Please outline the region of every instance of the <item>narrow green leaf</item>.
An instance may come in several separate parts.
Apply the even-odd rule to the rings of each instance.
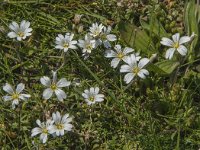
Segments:
[[[180,64],[180,63],[176,61],[166,60],[165,61],[159,62],[158,61],[155,65],[165,72],[167,74],[171,74]]]
[[[200,30],[199,31],[200,27],[200,24],[198,20],[199,18],[198,19],[199,6],[194,2],[196,1],[192,0],[188,2],[187,2],[185,6],[184,21],[185,27],[187,31],[188,35],[190,35],[194,32],[196,35],[196,36],[192,43],[191,42],[190,53],[193,53],[194,52],[197,57],[198,55],[199,57],[200,53],[199,49],[200,43],[198,42],[200,38],[199,36]]]
[[[129,46],[136,49],[137,51],[141,51],[145,53],[146,54],[151,54],[155,53],[155,48],[153,44],[151,39],[144,30],[142,30],[138,27],[132,24],[125,22],[124,23],[123,21],[119,23],[119,30],[121,35],[121,39]]]
[[[77,54],[77,53],[72,51],[72,54],[77,58],[81,65],[83,65],[83,66],[94,78],[98,83],[100,85],[103,87],[113,100],[116,100],[115,95],[106,87],[104,85],[101,80],[102,79],[97,78],[99,77],[94,74],[96,73],[93,73],[89,67],[81,60]]]
[[[49,14],[47,14],[43,12],[40,12],[37,14],[41,15],[37,17],[41,19],[42,19],[52,24],[60,24],[60,21],[54,17]]]
[[[143,28],[148,31],[154,33],[156,36],[161,37],[167,37],[169,36],[160,22],[155,16],[152,16],[150,22],[148,23],[143,20],[140,20],[140,22]]]
[[[157,66],[151,63],[147,66],[147,68],[148,70],[162,75],[168,74],[167,73]]]

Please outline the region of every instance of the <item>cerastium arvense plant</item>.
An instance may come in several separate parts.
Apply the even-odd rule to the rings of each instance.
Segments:
[[[27,107],[26,103],[34,103],[35,99],[40,99],[41,109],[44,109],[40,116],[33,113],[31,117],[36,121],[31,124],[29,132],[32,138],[32,144],[37,146],[38,143],[44,145],[53,143],[65,144],[64,136],[70,139],[70,135],[76,136],[79,135],[85,138],[81,139],[87,144],[88,139],[96,137],[91,134],[93,130],[92,125],[95,121],[99,123],[108,121],[99,116],[100,112],[109,107],[110,107],[121,115],[126,117],[124,126],[129,126],[132,122],[131,118],[138,119],[133,113],[129,114],[128,109],[126,110],[126,105],[133,105],[132,101],[134,101],[141,111],[145,112],[144,106],[150,104],[143,99],[146,99],[150,101],[160,94],[167,99],[168,95],[172,96],[171,100],[177,99],[176,92],[184,91],[182,98],[170,115],[166,117],[160,113],[165,110],[158,110],[155,114],[165,119],[162,119],[173,124],[177,122],[176,130],[173,134],[172,139],[177,139],[176,148],[180,149],[181,123],[181,117],[186,119],[193,109],[187,108],[185,112],[179,112],[187,96],[187,91],[177,83],[177,79],[186,76],[190,70],[190,65],[199,60],[199,35],[200,13],[198,12],[197,5],[193,2],[186,2],[185,29],[184,34],[178,33],[167,33],[158,20],[156,15],[153,12],[149,20],[140,20],[141,28],[131,23],[120,21],[118,26],[107,25],[101,21],[88,24],[87,28],[79,26],[78,33],[73,30],[67,29],[55,34],[53,38],[55,41],[50,44],[52,53],[61,54],[57,56],[49,56],[49,57],[59,58],[63,60],[62,62],[56,61],[55,65],[49,65],[50,72],[39,71],[43,74],[38,78],[34,78],[34,83],[29,83],[28,80],[23,80],[19,77],[16,87],[7,82],[2,88],[7,94],[1,96],[6,105],[11,103],[11,108],[18,113],[18,124],[19,128],[18,133],[21,131],[23,108],[34,110],[31,106]],[[31,22],[24,20],[18,23],[11,20],[8,26],[9,31],[6,38],[10,38],[16,49],[26,49],[29,40],[36,38],[35,34],[36,30],[33,25],[34,21]],[[67,74],[71,72],[75,72],[79,75],[79,70],[84,69],[90,76],[84,75],[84,86],[81,90],[76,86],[81,86],[82,83],[71,81]],[[84,115],[79,112],[72,114],[71,109],[77,110],[77,105],[87,108],[91,120],[84,119]],[[82,125],[75,119],[79,114],[82,118],[81,122],[87,121],[91,123],[85,127],[84,136],[80,133]],[[106,63],[99,63],[109,71],[102,75],[103,69],[99,69],[97,63],[91,64],[94,60],[107,61],[110,65]],[[20,76],[23,76],[23,66],[22,64],[23,54],[15,50],[19,59]],[[110,83],[112,79],[104,81],[98,77],[100,75],[105,76],[112,73],[113,79],[117,79],[116,84]],[[70,68],[70,62],[77,58],[80,68],[66,70],[67,66]],[[163,80],[163,84],[167,84],[163,92],[156,83],[152,83],[154,77],[159,80]],[[157,122],[151,120],[154,113],[146,116],[152,122],[151,129],[151,133],[155,134],[154,126]],[[82,15],[76,14],[74,19],[75,27],[80,21]],[[75,104],[68,103],[68,96],[76,100]],[[95,78],[95,83],[89,82],[85,82],[91,77]],[[113,87],[117,89],[120,94],[116,96],[113,91]],[[112,102],[119,101],[117,104],[118,108],[112,106]],[[98,111],[96,118],[93,118],[93,111]],[[61,69],[66,71],[66,74],[61,76]],[[165,95],[164,91],[168,88],[170,92]],[[154,105],[165,105],[164,100],[162,102]],[[150,88],[154,89],[154,85],[157,93],[152,92]],[[173,115],[177,115],[175,119],[169,118]],[[92,71],[96,67],[99,72]],[[155,142],[155,145],[160,148],[159,144]],[[37,90],[31,87],[38,86]],[[93,68],[87,67],[89,63]],[[98,110],[93,108],[98,105]],[[127,111],[122,115],[122,110]],[[137,127],[132,134],[137,132]],[[130,102],[125,103],[127,98]],[[146,127],[141,123],[142,128]],[[138,94],[141,99],[137,99]],[[196,12],[192,12],[194,8]],[[52,79],[48,76],[52,75]],[[20,144],[20,137],[18,141]]]

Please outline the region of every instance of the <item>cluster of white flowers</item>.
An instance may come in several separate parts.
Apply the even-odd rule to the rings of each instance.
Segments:
[[[89,30],[90,30],[90,34],[94,39],[95,37],[96,43],[96,47],[102,45],[102,42],[105,48],[110,48],[111,46],[110,42],[112,41],[116,41],[117,39],[115,35],[114,34],[110,34],[111,30],[111,26],[108,26],[107,28],[101,24],[98,25],[98,23],[93,23]]]
[[[127,84],[129,83],[137,76],[143,79],[145,79],[148,74],[149,76],[149,72],[145,69],[144,68],[149,62],[150,60],[147,58],[140,58],[142,57],[138,54],[140,53],[134,53],[134,49],[127,47],[122,51],[121,45],[115,45],[114,50],[107,50],[105,53],[105,57],[110,58],[114,58],[111,62],[111,66],[114,68],[116,68],[121,60],[126,63],[126,65],[122,65],[120,69],[120,72],[123,73],[127,73],[124,78],[124,80]],[[180,34],[178,33],[177,33],[176,34],[172,36],[173,41],[165,37],[162,38],[161,43],[163,45],[171,47],[167,50],[166,55],[165,54],[166,59],[172,59],[173,56],[175,51],[177,50],[182,56],[185,56],[187,53],[187,48],[183,45],[182,44],[186,43],[192,40],[194,36],[194,32],[191,36],[184,36],[180,38]]]
[[[43,142],[41,143],[46,143],[46,142],[48,138],[48,134],[52,134],[54,137],[57,136],[63,136],[66,130],[67,131],[71,131],[73,126],[71,123],[72,121],[72,117],[69,117],[69,114],[64,114],[66,115],[61,116],[60,112],[56,111],[58,112],[56,112],[52,114],[52,118],[47,120],[46,122],[41,122],[39,119],[35,121],[39,127],[37,127],[33,128],[31,132],[33,133],[31,135],[32,137],[37,135],[40,134],[40,140]]]
[[[70,49],[77,49],[77,44],[81,48],[84,55],[91,53],[93,49],[97,48],[99,46],[103,43],[105,47],[110,47],[109,41],[116,41],[116,36],[112,34],[109,34],[111,30],[111,26],[107,28],[101,24],[99,26],[97,23],[92,25],[90,29],[90,33],[85,35],[85,40],[73,40],[74,34],[72,33],[66,33],[65,36],[59,33],[56,38],[56,42],[55,48],[62,50],[66,52]],[[46,143],[48,138],[48,133],[54,136],[63,136],[66,131],[71,131],[73,127],[71,123],[72,119],[68,114],[61,116],[60,112],[56,111],[58,112],[52,113],[52,117],[45,122],[41,122],[39,119],[35,121],[39,127],[34,128],[31,132],[32,132],[31,136],[33,137],[40,134],[40,139],[42,143]],[[41,84],[47,87],[43,92],[43,99],[47,100],[51,98],[55,94],[58,100],[62,102],[67,96],[65,92],[62,88],[70,86],[71,82],[66,79],[67,78],[62,78],[57,81],[57,72],[52,71],[53,76],[53,80],[46,76],[41,77],[40,80]],[[21,92],[24,90],[25,86],[23,83],[18,84],[15,91],[10,84],[6,83],[2,89],[10,95],[3,96],[3,101],[8,101],[12,100],[12,108],[15,109],[16,105],[18,105],[21,100],[25,101],[32,96],[28,94],[22,94]],[[23,20],[19,25],[14,21],[8,26],[12,31],[8,33],[8,37],[15,38],[19,41],[23,40],[27,37],[31,35],[32,28],[30,28],[30,22]],[[82,94],[83,98],[84,98],[88,105],[94,104],[97,102],[102,102],[104,99],[104,95],[99,93],[99,87],[92,87],[88,90],[84,90]]]
[[[111,30],[111,26],[105,27],[104,25],[96,23],[94,23],[89,29],[90,32],[85,35],[84,40],[80,39],[79,38],[78,42],[75,40],[73,40],[74,34],[68,33],[64,36],[60,34],[59,33],[57,38],[56,36],[56,44],[55,48],[58,49],[64,50],[64,52],[66,52],[70,49],[77,49],[76,43],[82,50],[83,56],[85,56],[85,58],[89,58],[88,57],[91,53],[93,49],[95,49],[103,44],[105,48],[110,48],[111,46],[110,42],[112,41],[116,41],[117,40],[115,35],[114,34],[110,34]]]
[[[127,64],[126,65],[122,65],[120,71],[122,73],[128,72],[127,73],[124,78],[124,80],[127,84],[131,82],[134,78],[135,76],[139,76],[141,78],[145,79],[148,74],[149,76],[149,72],[145,69],[143,68],[148,64],[149,60],[150,59],[144,58],[141,59],[141,55],[140,57],[139,53],[135,53],[133,49],[129,47],[125,47],[123,51],[121,45],[115,45],[114,49],[116,50],[107,50],[105,53],[105,57],[109,58],[113,58],[111,62],[111,66],[114,68],[116,68],[122,59],[122,61]]]
[[[55,48],[62,50],[66,52],[70,49],[74,50],[80,48],[82,49],[83,56],[87,57],[93,50],[102,45],[106,48],[105,55],[106,58],[113,58],[111,62],[111,67],[116,68],[121,62],[123,63],[120,68],[120,73],[128,73],[124,76],[124,80],[128,85],[135,77],[139,77],[145,79],[149,72],[145,68],[150,61],[148,58],[142,58],[139,53],[135,52],[133,48],[128,47],[122,48],[120,44],[115,45],[113,50],[110,42],[116,41],[117,39],[115,35],[110,33],[112,28],[109,26],[107,27],[101,24],[93,23],[89,29],[89,33],[86,34],[84,40],[73,40],[75,34],[71,33],[66,33],[65,35],[59,34],[56,38],[55,44]],[[52,134],[54,136],[63,136],[66,131],[71,131],[73,127],[71,123],[72,119],[67,113],[63,116],[58,112],[52,113],[52,117],[45,122],[38,120],[36,122],[39,127],[32,129],[32,137],[40,134],[40,139],[44,144],[47,140],[48,134]],[[50,99],[54,93],[58,100],[62,102],[67,96],[65,92],[62,88],[70,86],[71,82],[64,77],[57,81],[57,72],[53,72],[53,80],[46,76],[41,77],[40,80],[41,84],[47,87],[43,92],[43,98],[46,100]],[[191,36],[184,36],[180,38],[180,34],[178,33],[172,36],[173,41],[167,38],[163,37],[160,44],[170,47],[167,51],[165,57],[171,60],[176,50],[184,57],[187,53],[187,48],[182,44],[189,42],[193,38],[194,34]],[[3,96],[3,101],[12,101],[12,107],[13,109],[18,105],[21,100],[26,101],[32,95],[20,93],[24,90],[25,86],[23,83],[18,84],[15,91],[10,84],[6,83],[2,89],[10,95]],[[12,31],[8,33],[8,37],[15,38],[19,41],[23,40],[32,34],[32,28],[30,28],[30,22],[23,20],[19,25],[14,21],[8,26]],[[92,87],[89,89],[85,89],[82,95],[88,105],[92,105],[98,102],[104,101],[104,95],[99,93],[100,90],[99,87]]]

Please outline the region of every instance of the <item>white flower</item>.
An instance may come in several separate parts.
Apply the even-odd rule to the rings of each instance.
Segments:
[[[145,69],[143,69],[145,65],[149,62],[149,59],[145,58],[140,59],[138,63],[137,64],[136,56],[133,54],[132,54],[125,60],[127,64],[128,65],[122,65],[120,71],[121,72],[127,72],[127,73],[124,78],[124,80],[127,84],[131,82],[135,76],[139,76],[139,77],[144,79],[145,77],[146,79],[146,75],[149,75],[149,72]]]
[[[52,93],[55,93],[58,99],[58,100],[63,101],[63,99],[65,99],[67,97],[65,92],[62,90],[61,89],[62,87],[66,87],[70,85],[70,81],[68,81],[64,78],[60,79],[57,83],[57,72],[53,72],[53,78],[52,82],[51,79],[49,77],[45,76],[40,79],[40,81],[43,85],[47,87],[48,88],[44,90],[43,94],[43,98],[47,100],[47,99],[52,98],[50,97],[54,94]]]
[[[92,27],[89,28],[90,32],[90,35],[95,38],[98,38],[100,35],[104,27],[102,24],[97,25],[99,24],[98,23],[94,23],[93,22]]]
[[[18,41],[22,41],[21,40],[26,38],[26,37],[31,35],[32,28],[29,28],[30,24],[30,22],[28,21],[23,20],[20,24],[19,26],[14,20],[9,26],[9,27],[12,31],[8,33],[8,37],[13,38],[17,38]]]
[[[85,101],[86,101],[88,105],[95,104],[97,102],[102,102],[104,99],[104,95],[103,94],[99,94],[99,88],[97,87],[93,88],[95,87],[91,87],[88,91],[88,89],[84,90],[84,94],[83,92],[82,95],[85,99]]]
[[[134,52],[134,49],[127,47],[126,46],[122,52],[122,50],[121,45],[115,45],[114,50],[115,48],[116,52],[112,50],[106,50],[105,55],[105,57],[109,58],[115,58],[113,59],[112,59],[111,64],[112,67],[115,68],[116,68],[121,60],[125,61],[125,60],[128,56],[129,53]],[[138,62],[139,60],[141,57],[140,58],[139,53],[136,53],[136,58]]]
[[[74,49],[78,48],[74,45],[78,43],[77,42],[76,40],[72,40],[74,36],[74,34],[66,33],[66,34],[64,37],[62,34],[58,34],[58,37],[56,37],[56,43],[55,41],[56,45],[55,48],[58,49],[64,50],[64,52],[66,52],[70,49]]]
[[[52,114],[52,119],[53,117],[54,124],[51,128],[49,132],[49,133],[54,134],[56,134],[56,136],[62,136],[64,135],[64,131],[71,131],[73,126],[72,125],[71,123],[72,119],[73,118],[69,117],[69,114],[66,114],[63,116],[62,117],[58,111],[57,112]]]
[[[173,56],[175,51],[177,50],[179,54],[180,53],[183,57],[184,56],[187,54],[187,48],[183,45],[181,45],[188,42],[193,38],[193,34],[190,38],[189,36],[184,36],[180,38],[180,34],[178,33],[176,33],[176,34],[172,36],[173,42],[171,39],[164,37],[162,39],[160,43],[163,45],[170,47],[172,47],[168,49],[165,56],[167,60],[168,59],[172,59]]]
[[[23,83],[18,84],[16,88],[16,90],[13,90],[12,86],[10,84],[6,83],[4,87],[3,85],[3,90],[8,93],[11,95],[9,95],[3,96],[3,100],[5,101],[9,101],[12,100],[12,108],[14,109],[16,104],[17,105],[18,105],[20,100],[24,100],[24,101],[31,97],[31,95],[27,94],[22,94],[20,93],[24,90],[25,86]]]
[[[45,122],[40,123],[42,122],[38,119],[37,121],[36,119],[36,122],[39,127],[37,127],[31,130],[33,131],[31,131],[32,133],[31,135],[32,137],[37,135],[40,134],[40,140],[43,142],[41,143],[46,143],[46,142],[48,138],[47,136],[48,136],[49,131],[51,128],[54,122],[54,121],[49,119]]]
[[[108,28],[104,27],[102,33],[101,31],[100,37],[97,41],[97,46],[102,44],[102,42],[105,48],[110,48],[111,46],[110,42],[116,41],[117,39],[115,35],[114,34],[110,34],[111,30],[111,26],[106,27]]]
[[[90,35],[96,39],[96,47],[102,44],[103,43],[105,48],[109,48],[111,47],[110,42],[111,41],[116,41],[117,39],[115,35],[114,34],[110,34],[111,30],[111,26],[108,26],[107,28],[101,24],[98,25],[98,23],[94,23],[93,23],[91,28],[90,26]]]
[[[79,47],[83,48],[82,52],[85,54],[86,53],[91,53],[92,49],[96,48],[95,47],[95,45],[96,41],[90,38],[92,37],[88,34],[85,35],[85,40],[81,40],[77,41],[80,43],[78,43]]]

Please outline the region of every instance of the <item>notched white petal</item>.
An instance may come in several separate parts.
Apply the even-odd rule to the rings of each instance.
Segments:
[[[16,91],[18,94],[22,92],[24,90],[25,86],[23,83],[21,83],[17,85]]]
[[[138,73],[139,74],[137,74],[140,78],[145,79],[148,74],[149,76],[149,72],[145,69],[141,69]]]
[[[51,83],[51,81],[49,77],[45,76],[41,78],[40,79],[41,84],[42,84],[47,87],[50,87]]]
[[[11,94],[15,93],[14,92],[12,86],[10,84],[6,83],[3,87],[3,90],[8,93]]]
[[[53,90],[50,88],[48,88],[44,90],[43,93],[43,98],[47,100],[47,99],[51,98],[51,97],[53,94]]]
[[[18,35],[14,32],[10,32],[7,34],[9,38],[16,38],[17,36]]]
[[[129,52],[130,53],[134,51],[134,49],[127,47],[125,47],[123,52],[126,56]]]
[[[180,45],[188,42],[191,40],[191,37],[187,36],[183,36],[182,38],[181,36],[179,43]]]
[[[112,59],[111,63],[111,67],[116,68],[118,65],[120,61],[120,59],[119,58],[115,58],[113,59]]]
[[[185,56],[187,53],[187,48],[185,46],[181,45],[177,48],[177,51],[183,56]]]
[[[138,66],[140,68],[142,68],[149,63],[150,60],[147,58],[143,58],[139,61]]]
[[[136,75],[132,73],[128,73],[124,76],[124,80],[126,83],[127,84],[131,82],[135,76]]]
[[[66,78],[64,78],[60,79],[57,83],[57,87],[59,87],[59,88],[68,86],[72,83],[69,81],[68,82]]]
[[[163,37],[160,43],[163,45],[167,46],[172,47],[174,43],[171,39],[164,37]]]
[[[8,101],[12,100],[12,96],[4,96],[2,97],[4,101]]]
[[[63,90],[59,89],[58,89],[54,91],[56,92],[55,93],[59,101],[63,101],[63,99],[66,99],[67,95],[66,94]]]
[[[128,65],[122,65],[120,69],[120,72],[123,72],[121,73],[126,72],[130,72],[131,71],[131,67]]]
[[[175,51],[175,48],[171,48],[167,50],[166,53],[165,58],[168,59],[172,59],[173,56]]]
[[[116,35],[112,34],[110,34],[106,36],[109,41],[116,41],[117,40]]]
[[[173,35],[172,38],[175,43],[178,42],[179,42],[180,37],[180,33],[177,33]]]

